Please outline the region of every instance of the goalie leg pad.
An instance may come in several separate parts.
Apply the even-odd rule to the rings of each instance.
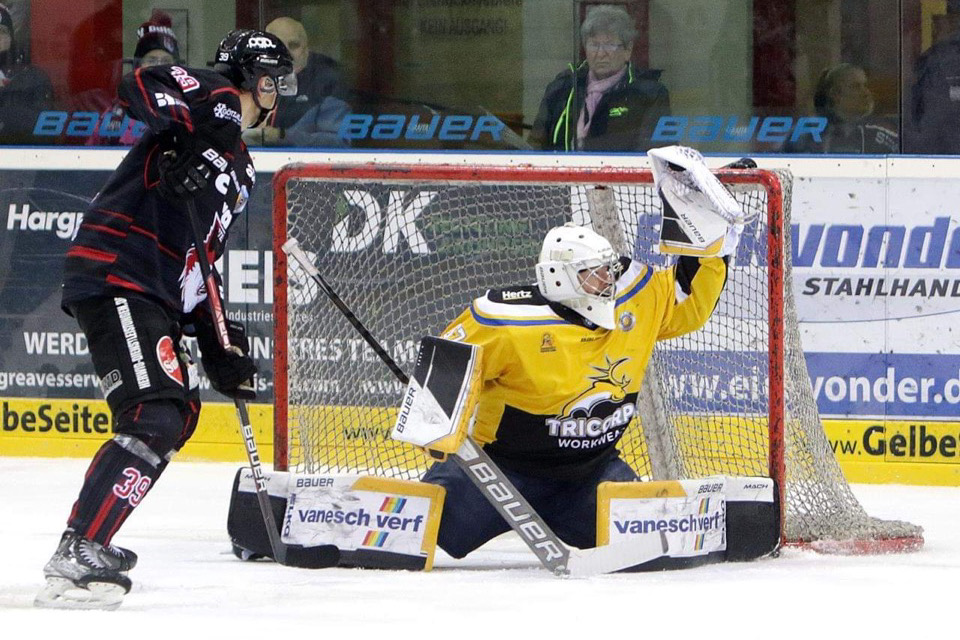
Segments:
[[[441,487],[419,482],[355,475],[303,475],[269,472],[264,474],[270,502],[282,541],[288,545],[288,560],[291,549],[308,556],[324,549],[336,550],[338,566],[384,569],[429,570],[432,566],[444,493]],[[228,529],[235,555],[243,561],[273,556],[258,504],[254,480],[249,468],[240,468],[234,480],[228,515]]]
[[[242,560],[254,560],[265,557],[272,558],[273,554],[266,528],[260,510],[252,473],[248,467],[242,467],[237,470],[232,487],[228,510],[227,531],[232,543],[234,554]],[[265,472],[265,477],[270,506],[279,534],[287,506],[287,499],[289,474],[284,472]]]
[[[695,480],[630,483],[602,483],[598,489],[598,544],[627,542],[631,539],[666,533],[669,543],[668,555],[632,568],[637,571],[686,568],[714,562],[752,560],[775,552],[780,542],[780,514],[779,495],[774,480],[763,477],[712,476]]]

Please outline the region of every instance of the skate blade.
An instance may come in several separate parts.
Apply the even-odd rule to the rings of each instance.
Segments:
[[[84,587],[79,587],[69,580],[64,578],[48,577],[46,586],[39,592],[34,601],[34,606],[40,608],[63,609],[89,609],[114,610],[119,607],[127,591],[120,585],[104,582],[90,582]]]

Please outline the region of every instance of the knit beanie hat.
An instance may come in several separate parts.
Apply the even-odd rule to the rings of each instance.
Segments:
[[[10,11],[4,4],[0,4],[0,25],[6,26],[12,38],[14,34],[14,26],[12,16]]]
[[[8,7],[0,3],[0,25],[5,26],[8,30],[11,39],[11,43],[9,49],[0,53],[0,67],[5,68],[9,65],[14,64],[18,58],[18,54],[15,37],[13,17]]]
[[[179,61],[178,41],[172,27],[172,21],[166,13],[155,12],[151,19],[140,26],[137,31],[138,40],[133,57],[138,60],[144,57],[149,51],[157,49],[166,51]]]

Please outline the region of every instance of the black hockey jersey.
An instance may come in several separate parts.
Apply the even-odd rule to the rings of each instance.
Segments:
[[[206,297],[185,202],[166,199],[157,188],[160,176],[158,162],[164,151],[171,148],[173,136],[195,136],[220,153],[223,159],[219,174],[215,172],[205,191],[194,200],[206,234],[206,247],[211,263],[222,253],[229,227],[245,207],[256,176],[247,148],[241,139],[241,110],[238,90],[221,74],[208,70],[173,66],[140,68],[123,78],[117,93],[129,116],[146,124],[149,132],[131,149],[88,208],[66,258],[62,303],[65,310],[79,300],[99,296],[121,296],[135,293],[156,300],[174,311],[189,312]]]
[[[564,479],[586,475],[618,454],[617,444],[636,414],[638,393],[656,341],[673,338],[704,326],[715,307],[728,276],[724,259],[681,257],[674,267],[660,271],[623,259],[624,269],[617,282],[616,312],[617,328],[612,330],[597,328],[570,309],[545,299],[534,285],[491,291],[479,298],[448,327],[442,337],[482,346],[482,386],[473,436],[500,466],[528,475]]]

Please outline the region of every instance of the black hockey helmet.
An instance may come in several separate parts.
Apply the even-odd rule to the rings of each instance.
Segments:
[[[268,76],[274,80],[279,95],[288,96],[296,95],[297,89],[296,76],[293,71],[293,59],[284,43],[274,35],[263,31],[247,29],[239,29],[231,32],[220,42],[212,69],[228,78],[237,87],[255,94],[258,84],[263,76]]]

